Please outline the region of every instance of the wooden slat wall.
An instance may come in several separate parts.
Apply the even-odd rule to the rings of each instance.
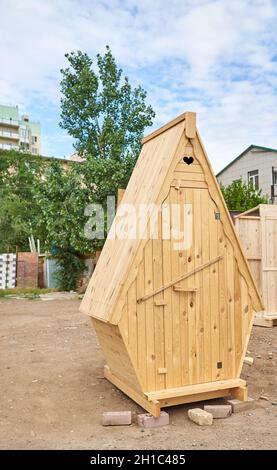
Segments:
[[[265,298],[265,303],[267,307],[267,312],[272,313],[277,312],[277,301],[276,297],[277,291],[277,219],[266,216],[264,217],[265,233],[265,238],[263,241],[263,259],[264,281],[263,293]]]
[[[260,214],[256,216],[244,213],[236,217],[235,222],[237,232],[239,236],[251,269],[252,273],[262,297],[265,307],[266,314],[276,314],[277,310],[277,218],[277,207],[273,205],[260,205],[256,211]]]
[[[262,279],[261,272],[262,266],[261,259],[262,255],[261,230],[261,221],[260,217],[245,216],[241,218],[239,217],[235,219],[235,223],[236,229],[243,247],[245,255],[247,259],[257,286],[260,292],[262,291]]]
[[[92,321],[94,327],[102,349],[106,360],[111,370],[118,378],[122,380],[134,389],[141,392],[141,387],[131,360],[125,344],[123,340],[118,326],[108,324],[93,318]]]

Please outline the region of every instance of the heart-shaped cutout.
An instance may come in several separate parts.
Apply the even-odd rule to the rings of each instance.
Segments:
[[[183,162],[189,165],[193,163],[194,159],[193,157],[189,156],[190,157],[186,156],[184,157],[183,158]]]

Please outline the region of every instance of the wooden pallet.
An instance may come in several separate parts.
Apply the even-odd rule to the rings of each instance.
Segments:
[[[268,327],[272,327],[277,326],[277,315],[271,315],[265,314],[261,316],[260,315],[256,315],[254,319],[254,326]]]
[[[246,383],[244,380],[237,378],[187,386],[161,390],[143,394],[142,392],[135,390],[117,377],[111,372],[110,368],[106,365],[104,368],[104,376],[112,383],[124,393],[130,397],[143,408],[156,417],[160,417],[160,409],[166,407],[195,402],[202,401],[229,396],[243,401],[247,401],[248,395]]]

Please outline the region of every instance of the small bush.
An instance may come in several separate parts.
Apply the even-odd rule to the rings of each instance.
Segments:
[[[69,250],[59,250],[57,255],[54,256],[54,258],[57,262],[58,266],[58,270],[55,275],[58,285],[58,290],[66,291],[75,290],[77,283],[81,276],[84,270],[85,266],[84,261],[78,257],[78,254],[73,251]]]

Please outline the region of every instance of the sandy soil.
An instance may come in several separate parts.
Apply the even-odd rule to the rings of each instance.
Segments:
[[[94,332],[87,317],[78,313],[79,302],[75,300],[56,300],[52,301],[32,300],[0,300],[0,360],[1,368],[0,387],[1,391],[0,412],[0,449],[7,449],[203,449],[273,449],[277,447],[277,329],[254,328],[249,349],[255,361],[253,366],[244,365],[243,376],[248,380],[250,396],[257,399],[261,394],[268,397],[269,401],[260,399],[256,409],[240,414],[236,414],[225,420],[215,420],[212,427],[199,427],[187,419],[187,406],[169,407],[171,425],[165,427],[142,431],[135,423],[130,427],[101,427],[101,415],[104,410],[132,410],[134,416],[142,410],[103,378],[103,356]],[[273,359],[268,358],[268,352],[273,352]]]

